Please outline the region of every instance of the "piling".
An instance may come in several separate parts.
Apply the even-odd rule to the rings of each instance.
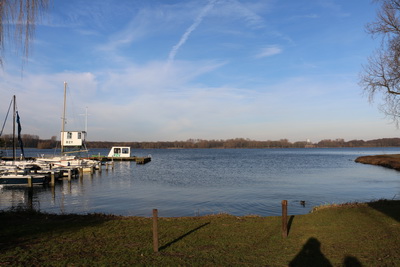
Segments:
[[[98,164],[98,172],[101,173],[102,171],[102,165],[100,161]]]
[[[158,211],[157,209],[153,209],[153,249],[156,254],[159,250],[158,229]]]
[[[80,167],[79,170],[79,175],[81,179],[83,176],[83,167]]]
[[[32,176],[28,176],[27,179],[28,186],[31,187],[33,186],[32,180]]]
[[[50,179],[51,177],[50,184],[50,185],[54,187],[55,183],[55,173],[53,170],[50,174]]]
[[[71,170],[71,169],[68,169],[68,181],[71,181],[71,175],[72,177]]]
[[[288,230],[287,225],[288,227],[287,214],[287,200],[282,200],[282,237],[285,238],[286,238],[288,234]]]

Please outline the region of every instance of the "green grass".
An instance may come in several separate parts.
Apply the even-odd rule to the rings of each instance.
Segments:
[[[133,265],[148,266],[347,266],[385,266],[400,266],[400,201],[380,201],[372,203],[340,205],[317,208],[312,214],[289,216],[289,236],[283,239],[281,232],[281,217],[270,217],[218,215],[195,217],[169,218],[158,218],[159,238],[159,253],[153,253],[152,232],[152,218],[111,216],[98,214],[84,215],[56,215],[25,211],[8,211],[0,212],[0,266],[129,266]]]

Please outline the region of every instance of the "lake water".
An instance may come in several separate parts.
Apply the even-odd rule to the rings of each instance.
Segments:
[[[281,211],[281,200],[288,200],[288,211],[291,215],[308,213],[314,206],[333,203],[360,202],[381,199],[400,199],[400,172],[381,167],[354,163],[355,158],[364,155],[389,154],[400,154],[400,148],[346,148],[324,149],[220,149],[134,150],[132,154],[138,156],[152,155],[152,161],[144,165],[137,165],[133,162],[115,162],[114,170],[85,174],[80,178],[58,182],[54,188],[47,186],[34,187],[34,189],[5,187],[0,188],[0,209],[4,210],[13,207],[33,207],[38,210],[53,213],[102,213],[135,216],[151,216],[153,208],[157,208],[160,216],[166,217],[181,216],[192,216],[222,213],[228,213],[234,215],[255,215],[266,216],[279,215]],[[35,156],[42,154],[52,154],[53,150],[42,150],[28,149],[26,155]],[[101,149],[92,149],[90,154],[107,154],[109,150]],[[305,201],[305,206],[300,205],[301,200]]]

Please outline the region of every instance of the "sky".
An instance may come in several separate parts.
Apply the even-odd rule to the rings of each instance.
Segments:
[[[309,140],[314,143],[324,139],[366,140],[398,137],[399,129],[378,110],[382,103],[379,96],[371,104],[359,84],[359,76],[370,55],[379,47],[380,41],[366,33],[365,25],[375,20],[378,4],[368,0],[282,0],[107,0],[97,1],[75,0],[54,0],[36,27],[35,39],[31,44],[29,57],[25,59],[12,43],[6,43],[3,67],[0,71],[0,120],[5,117],[11,98],[15,95],[22,126],[22,133],[36,135],[44,139],[60,135],[63,106],[64,82],[67,83],[66,130],[85,130],[87,125],[87,141],[182,141],[190,139],[217,139],[246,138],[254,140],[272,140],[287,139],[292,142]],[[12,131],[7,123],[6,133]]]

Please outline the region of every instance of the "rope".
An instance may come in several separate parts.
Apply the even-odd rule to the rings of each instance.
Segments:
[[[9,106],[8,111],[5,118],[2,128],[1,133],[0,131],[0,136],[2,135],[6,122],[9,114],[9,110],[10,111],[13,100],[12,98]]]

